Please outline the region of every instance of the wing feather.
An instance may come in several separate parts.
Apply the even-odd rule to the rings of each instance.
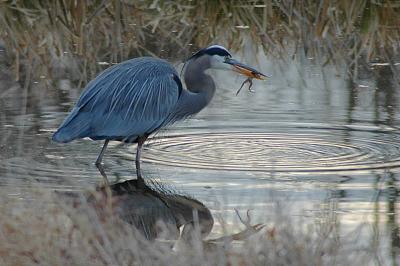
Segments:
[[[53,137],[56,141],[58,133],[63,142],[69,141],[76,138],[89,137],[96,139],[132,139],[138,136],[151,133],[163,125],[177,103],[181,90],[180,86],[176,81],[178,75],[175,69],[165,61],[149,57],[143,57],[130,60],[114,66],[104,71],[96,78],[90,82],[70,114]],[[61,138],[63,131],[70,136]],[[79,131],[79,124],[87,126]],[[74,127],[74,132],[67,130]]]

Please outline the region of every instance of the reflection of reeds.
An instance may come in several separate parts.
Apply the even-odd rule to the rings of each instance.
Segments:
[[[112,204],[116,202],[108,202],[99,214],[82,194],[79,201],[69,200],[40,189],[32,195],[32,200],[23,202],[1,198],[3,203],[0,207],[0,259],[1,265],[349,265],[356,260],[358,265],[369,261],[380,255],[380,250],[372,250],[354,234],[340,236],[338,222],[334,220],[335,214],[328,210],[321,213],[314,223],[303,223],[302,219],[296,219],[282,212],[289,210],[288,206],[278,205],[273,213],[268,213],[268,227],[233,245],[226,238],[224,242],[204,241],[200,238],[194,238],[190,246],[180,242],[161,240],[149,241],[129,224],[124,222],[113,214]],[[222,222],[221,226],[230,226]],[[176,250],[170,249],[175,244]]]
[[[357,67],[360,58],[369,60],[378,56],[391,63],[391,54],[397,50],[400,39],[400,5],[395,1],[378,1],[374,2],[365,0],[351,1],[344,0],[332,1],[321,0],[317,1],[310,0],[298,1],[285,0],[267,1],[181,1],[76,1],[68,0],[46,1],[4,1],[0,3],[1,37],[13,56],[13,66],[18,76],[23,62],[36,63],[36,73],[46,73],[54,69],[54,65],[68,66],[68,58],[78,59],[79,64],[74,66],[77,77],[85,80],[94,76],[102,67],[97,62],[118,62],[127,58],[139,55],[156,55],[164,57],[178,57],[182,59],[182,52],[187,52],[189,44],[204,46],[210,43],[220,42],[230,47],[239,47],[245,40],[252,39],[255,45],[263,47],[265,51],[278,56],[294,55],[301,50],[312,56],[316,55],[326,63],[345,59],[353,69]]]

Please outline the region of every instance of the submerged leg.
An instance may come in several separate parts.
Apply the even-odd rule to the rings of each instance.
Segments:
[[[149,135],[146,135],[138,137],[138,143],[136,157],[136,161],[135,159],[136,166],[137,178],[139,182],[144,182],[144,181],[141,174],[140,161],[141,153],[143,144],[146,140],[148,136]]]
[[[102,159],[103,156],[107,147],[109,140],[105,140],[103,147],[95,163],[96,166],[103,177],[105,184],[107,185],[109,184],[107,176],[101,163]]]
[[[103,178],[104,182],[106,186],[109,186],[109,183],[108,178],[106,174],[102,164],[96,164],[96,166],[98,169]]]

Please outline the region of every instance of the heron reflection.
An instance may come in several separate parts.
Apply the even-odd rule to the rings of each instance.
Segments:
[[[200,233],[202,239],[207,237],[213,227],[214,221],[210,211],[204,204],[194,198],[165,189],[160,182],[151,181],[151,186],[136,179],[126,181],[110,185],[104,185],[97,188],[97,192],[101,193],[102,197],[108,197],[108,189],[110,189],[111,194],[113,214],[116,215],[127,223],[131,224],[149,240],[153,240],[162,236],[168,239],[176,239],[181,238],[187,241],[190,239],[195,227]],[[97,209],[100,211],[104,208],[103,204],[107,201],[100,201],[96,200]],[[89,201],[93,201],[95,197],[89,197]],[[182,228],[182,234],[179,233]]]
[[[99,217],[106,219],[111,216],[116,217],[131,225],[145,238],[150,241],[157,240],[169,240],[174,244],[177,239],[180,243],[187,244],[191,244],[195,241],[201,241],[208,246],[221,243],[225,244],[235,240],[242,240],[264,228],[262,224],[251,225],[249,213],[247,213],[247,219],[242,219],[237,211],[236,212],[241,222],[246,228],[241,232],[231,235],[227,235],[214,239],[205,240],[213,229],[214,221],[213,217],[209,209],[201,202],[193,197],[176,192],[172,189],[168,189],[161,183],[147,178],[147,182],[143,182],[139,179],[133,179],[109,185],[105,184],[97,187],[95,191],[91,192],[87,197],[90,206],[94,207]]]

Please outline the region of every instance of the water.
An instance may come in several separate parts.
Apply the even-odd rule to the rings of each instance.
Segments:
[[[398,233],[398,210],[400,159],[399,100],[398,89],[387,66],[377,66],[370,72],[362,74],[358,84],[348,83],[341,67],[329,66],[322,68],[307,59],[289,63],[270,62],[263,57],[258,68],[273,77],[265,82],[254,81],[255,94],[243,89],[239,95],[234,95],[244,79],[225,72],[216,73],[218,89],[212,104],[194,118],[180,123],[157,134],[145,147],[143,154],[143,173],[146,178],[152,178],[194,197],[210,208],[214,216],[221,216],[233,225],[239,221],[233,209],[244,212],[250,208],[254,222],[267,223],[273,215],[272,209],[276,201],[285,202],[289,216],[311,217],[321,209],[330,208],[343,225],[343,230],[349,232],[366,223],[372,223],[380,233],[384,247],[393,251],[392,256],[397,256],[396,249],[400,247]],[[31,184],[38,181],[46,188],[64,190],[79,190],[92,188],[102,180],[94,164],[103,143],[86,140],[80,140],[64,145],[50,142],[51,135],[64,118],[79,94],[79,89],[74,88],[68,80],[49,81],[42,78],[24,89],[11,81],[3,84],[0,101],[0,170],[2,191],[13,197],[24,198],[24,191],[29,191]],[[135,147],[116,143],[111,143],[104,157],[105,169],[111,182],[130,179],[135,176],[134,159]],[[374,234],[367,230],[363,240],[372,241]]]

